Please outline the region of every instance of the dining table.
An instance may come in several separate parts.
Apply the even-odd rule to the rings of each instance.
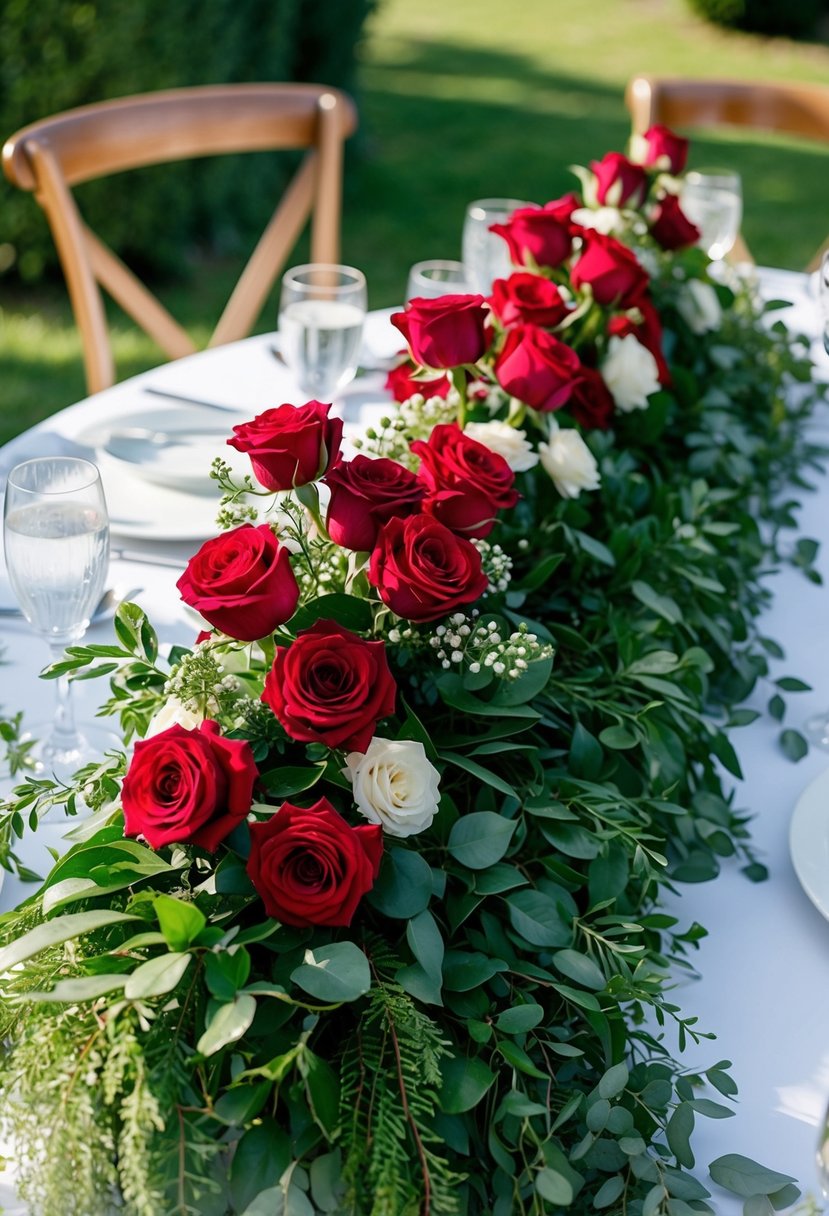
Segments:
[[[763,711],[754,722],[731,733],[744,777],[728,780],[736,807],[749,814],[752,849],[768,869],[766,881],[751,882],[735,859],[724,859],[716,880],[682,885],[664,896],[665,908],[686,927],[699,923],[707,930],[689,956],[694,971],[677,970],[668,999],[707,1036],[679,1051],[675,1026],[653,1027],[669,1055],[693,1073],[726,1059],[738,1088],[731,1118],[698,1118],[693,1139],[697,1176],[710,1189],[717,1214],[737,1216],[743,1203],[710,1181],[707,1163],[727,1153],[742,1154],[796,1179],[803,1190],[819,1195],[814,1149],[829,1095],[829,752],[814,747],[796,764],[785,756],[779,744],[780,725],[764,710],[780,675],[799,675],[812,689],[788,698],[785,725],[798,730],[812,713],[829,708],[829,543],[816,559],[823,586],[808,580],[797,565],[784,563],[767,574],[773,598],[760,623],[763,633],[783,646],[785,659],[770,659],[770,675],[756,689],[748,705]],[[232,425],[285,401],[299,402],[298,391],[278,351],[278,335],[262,334],[166,364],[109,388],[58,413],[0,448],[0,482],[17,461],[38,455],[74,453],[94,460],[101,470],[111,521],[110,585],[127,592],[147,611],[163,646],[193,642],[199,627],[174,586],[190,555],[214,532],[218,493],[205,474],[213,455],[235,455],[224,443]],[[54,688],[37,676],[47,658],[46,646],[22,619],[1,618],[0,713],[24,710],[26,724],[50,718]],[[390,411],[383,368],[401,344],[385,310],[369,314],[358,376],[336,401],[348,434]],[[760,270],[756,278],[763,296],[791,301],[787,309],[775,313],[793,332],[809,334],[817,379],[829,380],[829,359],[820,340],[814,280],[786,270]],[[813,490],[798,493],[801,504],[791,543],[802,536],[829,541],[829,471],[812,476]],[[29,868],[45,874],[51,848],[65,848],[66,821],[43,824],[19,843],[18,852]],[[14,1149],[7,1146],[7,1167],[0,1175],[0,1210],[7,1216],[24,1216],[14,1189]],[[77,716],[91,719],[104,691],[99,680],[75,684]],[[12,907],[35,889],[7,873],[0,894],[0,912]],[[829,405],[822,403],[810,425],[814,439],[829,446]],[[184,471],[178,479],[166,452],[180,431]],[[103,643],[111,638],[111,621],[91,625],[86,638]],[[4,573],[0,573],[0,604],[14,601]],[[198,430],[197,452],[183,449]]]

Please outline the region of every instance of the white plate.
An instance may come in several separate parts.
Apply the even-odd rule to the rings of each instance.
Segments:
[[[806,894],[822,914],[829,920],[829,768],[816,778],[802,793],[795,807],[790,826],[789,841],[791,857],[796,875]]]
[[[228,445],[233,419],[229,423],[214,414],[208,418],[200,412],[195,421],[193,408],[174,409],[150,410],[134,418],[119,419],[107,426],[105,437],[98,443],[98,454],[102,451],[110,458],[123,463],[127,471],[155,484],[196,494],[215,494],[215,483],[209,475],[214,457],[220,456],[243,474],[250,468],[247,459]]]

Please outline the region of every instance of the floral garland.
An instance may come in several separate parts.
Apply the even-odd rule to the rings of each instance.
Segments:
[[[784,410],[789,384],[810,378],[796,341],[765,325],[750,292],[713,281],[676,196],[686,141],[654,127],[629,157],[613,152],[581,173],[583,193],[515,213],[501,229],[517,269],[491,295],[412,301],[394,319],[411,352],[389,378],[400,408],[343,453],[343,426],[325,403],[285,404],[235,428],[230,444],[250,457],[252,474],[239,482],[217,461],[224,531],[199,549],[177,585],[210,628],[162,661],[150,622],[135,604],[118,610],[115,644],[76,646],[46,674],[106,675],[131,755],[115,752],[68,787],[29,777],[0,809],[4,863],[15,866],[14,839],[56,805],[93,810],[36,895],[2,920],[0,1029],[7,1046],[0,1079],[3,1119],[25,1162],[22,1191],[42,1213],[377,1215],[602,1212],[655,1216],[713,1212],[691,1150],[695,1118],[728,1115],[735,1087],[722,1060],[697,1075],[672,1057],[703,1036],[667,994],[671,969],[688,967],[700,926],[683,927],[659,908],[664,885],[713,877],[724,860],[739,858],[751,880],[765,873],[718,770],[740,773],[727,731],[753,717],[737,707],[777,651],[754,624],[767,597],[759,576],[792,512],[774,493],[817,456],[799,437],[816,395],[806,389]],[[797,1196],[791,1179],[729,1155],[710,1165],[712,1177],[778,1209]],[[795,679],[774,688],[770,710],[780,718]],[[815,546],[801,540],[794,558],[810,575]]]

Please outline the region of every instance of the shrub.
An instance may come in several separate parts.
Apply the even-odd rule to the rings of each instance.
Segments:
[[[772,35],[787,35],[793,37],[806,37],[814,33],[819,19],[829,13],[828,0],[780,0],[690,0],[691,7],[711,22],[748,31]]]

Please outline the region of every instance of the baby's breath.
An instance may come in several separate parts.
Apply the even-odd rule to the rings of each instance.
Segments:
[[[483,669],[489,669],[499,678],[515,680],[525,673],[530,663],[553,656],[553,647],[543,642],[522,622],[516,630],[506,634],[495,620],[482,621],[456,612],[444,625],[438,626],[429,643],[444,670],[465,668],[475,675]]]
[[[489,581],[488,592],[492,593],[506,591],[510,584],[513,561],[499,545],[482,539],[477,539],[472,542],[481,554],[483,570]]]
[[[187,711],[215,718],[230,711],[239,694],[240,684],[236,676],[226,673],[221,666],[214,648],[207,646],[197,646],[193,652],[186,653],[172,671],[164,687],[164,693],[177,699]]]
[[[410,442],[419,439],[428,439],[434,427],[439,424],[450,422],[456,417],[458,400],[453,390],[446,399],[436,396],[427,398],[418,393],[400,404],[395,415],[382,417],[375,427],[368,428],[363,436],[352,440],[355,448],[367,455],[381,456],[393,459],[411,469],[417,469],[419,462],[409,449]]]

